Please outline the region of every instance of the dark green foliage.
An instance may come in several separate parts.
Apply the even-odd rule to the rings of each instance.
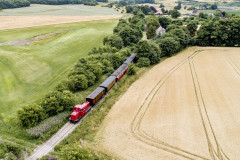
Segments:
[[[25,7],[30,6],[30,2],[27,0],[0,0],[0,10],[3,9],[14,8]]]
[[[150,26],[148,29],[147,34],[146,32],[147,38],[147,39],[151,39],[155,37],[156,35],[156,28],[154,26]]]
[[[150,64],[154,64],[159,62],[160,60],[161,55],[161,51],[157,45],[153,43],[145,41],[145,39],[143,42],[143,40],[139,42],[136,47],[136,51],[135,52],[139,54],[137,54],[137,58],[139,58],[139,59],[143,57],[148,58],[150,60]]]
[[[170,13],[172,17],[173,18],[177,18],[181,15],[179,11],[175,9],[170,12]]]
[[[180,46],[179,42],[175,40],[175,39],[171,37],[166,37],[168,38],[161,39],[158,41],[159,47],[161,48],[162,54],[165,56],[169,56],[167,57],[171,56],[178,51],[179,51]]]
[[[115,34],[113,34],[113,35],[105,37],[103,41],[104,46],[105,45],[108,45],[112,47],[116,47],[117,49],[121,49],[123,46],[123,41],[120,36],[119,36]]]
[[[166,29],[169,24],[171,23],[171,19],[164,16],[159,16],[158,20],[161,26]]]
[[[173,24],[174,24],[178,26],[182,26],[183,25],[183,21],[179,19],[175,19],[177,20],[174,20],[170,23]]]
[[[146,23],[148,27],[152,26],[156,28],[157,29],[160,25],[160,24],[157,17],[155,16],[150,16],[146,18]]]
[[[69,110],[71,109],[76,102],[75,99],[74,95],[69,91],[65,91],[61,92],[57,91],[51,91],[53,92],[49,92],[42,101],[41,104],[44,111],[50,116],[52,116],[64,111]]]
[[[31,127],[37,125],[40,121],[44,119],[44,112],[42,107],[36,104],[29,104],[22,107],[22,108],[18,110],[18,118],[20,121],[22,125],[22,126],[27,127]]]
[[[181,2],[178,2],[178,5],[174,7],[174,10],[180,10],[181,8]]]
[[[191,22],[187,24],[187,27],[190,33],[190,34],[192,37],[196,35],[195,34],[198,26],[198,23],[195,21],[191,21]]]
[[[175,24],[171,24],[167,26],[169,27],[166,28],[166,32],[168,32],[174,29],[179,28],[181,27]]]
[[[135,68],[134,63],[133,65],[132,63],[128,65],[128,69],[127,74],[130,75],[135,75],[136,73],[136,66]]]
[[[60,150],[59,157],[60,160],[93,160],[94,158],[94,154],[89,151],[88,149],[83,147],[76,143],[73,143],[73,144],[65,146]]]
[[[164,8],[165,7],[161,2],[160,7],[160,8]]]
[[[125,58],[121,55],[123,54],[118,53],[116,53],[112,55],[111,61],[114,68],[115,69],[116,69],[123,63],[124,59]]]
[[[142,57],[138,59],[137,66],[141,68],[144,67],[146,67],[150,65],[150,60],[149,59],[145,57]]]
[[[135,15],[138,13],[136,12],[142,11],[142,13],[145,13],[143,14],[148,15],[151,11],[150,7],[147,5],[144,5],[140,6],[126,6],[126,12],[129,13],[133,13]]]
[[[208,15],[201,12],[199,14],[199,18],[207,19]]]
[[[22,151],[25,149],[20,145],[16,143],[9,141],[1,140],[0,143],[0,157],[1,159],[5,157],[5,153],[9,153],[8,158],[5,160],[13,160],[18,158],[15,156],[20,156]]]
[[[210,9],[215,10],[218,8],[217,5],[218,4],[214,4],[212,5],[211,5]]]
[[[178,38],[178,40],[180,43],[180,49],[182,49],[186,47],[187,47],[187,46],[190,41],[190,36],[188,32],[187,30],[186,32],[186,29],[182,27],[183,28],[179,28],[173,29],[171,30],[170,33]]]
[[[69,79],[68,86],[70,90],[74,92],[82,90],[85,90],[88,86],[88,81],[85,75],[83,74],[79,74],[81,75],[74,75],[69,77]]]
[[[97,5],[97,1],[95,0],[28,0],[31,2],[29,3],[41,4],[56,5],[72,4],[81,4],[93,6]]]
[[[203,24],[197,33],[197,41],[198,45],[205,46],[239,46],[240,44],[240,18],[239,16],[235,16],[228,19],[224,19],[213,21],[207,22]]]
[[[142,38],[141,33],[142,35],[142,32],[140,28],[138,29],[134,29],[132,28],[128,25],[124,27],[120,30],[119,35],[122,39],[124,44],[124,46],[128,46],[134,43],[136,43]]]

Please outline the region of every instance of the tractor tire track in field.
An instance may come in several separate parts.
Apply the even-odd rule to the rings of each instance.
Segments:
[[[229,58],[223,53],[223,55],[225,59],[228,63],[229,65],[230,63],[230,65],[238,75],[239,77],[240,75],[240,68]]]
[[[208,143],[209,153],[211,157],[211,159],[216,160],[222,160],[229,159],[223,151],[219,145],[214,132],[208,116],[204,101],[202,95],[194,64],[193,59],[197,54],[201,52],[201,50],[198,50],[191,54],[190,56],[183,60],[179,63],[171,68],[155,86],[148,95],[139,109],[133,120],[131,124],[131,131],[136,139],[137,139],[149,145],[153,146],[157,148],[174,154],[187,159],[210,159],[199,155],[195,154],[178,147],[173,146],[162,141],[156,139],[152,137],[145,132],[141,129],[141,122],[153,99],[159,90],[172,74],[176,71],[184,64],[188,62],[191,72],[191,74],[194,85],[195,92],[198,104],[198,109],[200,114],[206,137]],[[212,134],[211,139],[214,139],[214,143],[216,144],[216,149],[213,147],[209,134]],[[200,103],[202,103],[203,107],[200,107]],[[204,109],[203,112],[201,108],[205,108]],[[205,117],[204,119],[203,114],[204,112]],[[208,127],[205,125],[208,124]]]
[[[213,128],[209,118],[205,103],[202,93],[198,77],[195,66],[193,60],[194,56],[190,57],[189,58],[189,66],[190,66],[193,83],[196,97],[198,105],[198,109],[201,117],[201,119],[204,129],[205,132],[208,145],[209,153],[212,159],[217,160],[222,160],[229,159],[225,153],[224,153],[217,140],[216,135]]]

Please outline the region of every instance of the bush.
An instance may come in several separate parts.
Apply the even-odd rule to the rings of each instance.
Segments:
[[[127,74],[130,75],[135,75],[136,73],[136,66],[135,68],[134,63],[133,65],[132,63],[128,65],[128,70]]]
[[[161,49],[164,56],[168,56],[168,57],[172,55],[178,51],[180,47],[180,46],[179,42],[174,39],[175,38],[169,37],[165,37],[167,38],[161,39],[157,42],[159,42],[159,46]]]
[[[48,118],[41,122],[42,123],[32,128],[27,129],[27,133],[32,136],[34,137],[38,137],[43,135],[43,133],[51,129],[55,126],[61,123],[69,114],[68,112],[65,112],[61,113],[56,116]]]
[[[144,67],[151,65],[150,64],[150,60],[149,59],[145,57],[142,57],[138,59],[137,66],[141,68]]]
[[[115,69],[116,69],[123,63],[124,59],[124,58],[120,53],[116,53],[112,55],[112,57],[111,61],[114,68]]]
[[[24,106],[19,110],[18,111],[18,118],[20,121],[22,125],[22,126],[27,127],[31,127],[37,125],[40,121],[44,119],[44,112],[42,107],[36,104],[29,104]]]
[[[115,34],[113,34],[113,35],[105,37],[103,41],[104,46],[105,45],[108,45],[112,47],[116,47],[117,49],[121,49],[123,46],[123,41],[121,37]]]
[[[75,99],[74,95],[71,92],[67,91],[60,92],[58,91],[53,91],[46,95],[44,99],[42,100],[41,104],[45,112],[50,116],[56,115],[56,114],[64,111],[65,110],[70,110],[76,102]]]
[[[85,90],[88,86],[88,81],[85,75],[83,74],[79,74],[81,75],[74,75],[69,77],[69,79],[68,86],[71,91],[76,92],[74,91]]]
[[[73,143],[75,144],[65,146],[62,148],[59,154],[59,159],[62,160],[93,160],[94,158],[94,154],[92,153],[87,149],[83,147],[80,147],[77,143]]]

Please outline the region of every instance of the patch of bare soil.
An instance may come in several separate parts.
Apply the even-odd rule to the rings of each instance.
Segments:
[[[120,15],[107,15],[81,16],[49,16],[42,15],[38,16],[0,16],[0,30],[12,29],[19,28],[31,27],[38,26],[49,25],[65,23],[81,22],[86,21],[100,20],[118,18],[122,16]]]
[[[191,47],[175,56],[168,59],[157,65],[134,83],[113,107],[108,115],[105,119],[101,129],[95,139],[99,140],[98,148],[114,156],[124,159],[153,160],[157,159],[172,160],[187,159],[238,160],[240,156],[240,140],[239,136],[240,130],[240,54],[240,48],[231,48]]]
[[[19,46],[27,45],[33,42],[34,42],[50,38],[56,35],[67,31],[58,31],[60,32],[51,33],[46,35],[42,35],[29,39],[25,40],[21,40],[9,42],[0,43],[0,46],[10,45]]]

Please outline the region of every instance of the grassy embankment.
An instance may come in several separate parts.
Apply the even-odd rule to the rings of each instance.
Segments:
[[[48,39],[43,40],[24,46],[0,46],[0,82],[1,86],[0,91],[0,137],[4,140],[10,141],[21,145],[30,149],[38,143],[42,141],[42,139],[35,140],[30,138],[26,132],[26,130],[19,126],[16,116],[18,108],[23,104],[31,102],[38,102],[47,92],[51,90],[63,79],[67,77],[68,72],[81,57],[87,56],[88,52],[94,47],[102,45],[102,40],[106,35],[111,33],[118,20],[106,20],[102,21],[97,21],[65,24],[19,29],[3,31],[0,31],[0,43],[27,39],[37,36],[59,31],[66,31]],[[96,87],[92,86],[86,91],[81,95],[85,95],[91,92]]]

